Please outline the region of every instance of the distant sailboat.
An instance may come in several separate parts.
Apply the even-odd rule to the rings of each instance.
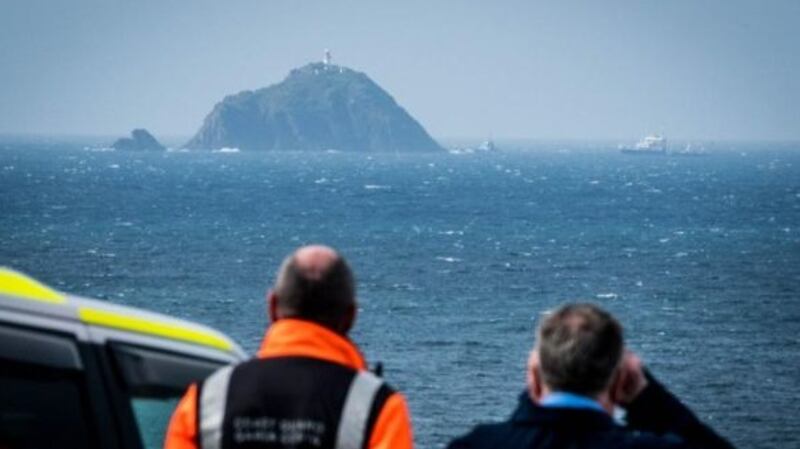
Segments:
[[[497,148],[493,140],[491,138],[486,140],[479,145],[476,150],[479,151],[488,152],[492,152],[497,151]]]

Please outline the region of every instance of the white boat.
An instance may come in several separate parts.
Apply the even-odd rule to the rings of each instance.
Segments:
[[[620,148],[621,152],[626,154],[649,155],[663,155],[667,154],[667,142],[666,138],[660,135],[651,134],[643,138],[632,147],[622,146]]]
[[[491,152],[497,151],[497,148],[495,144],[492,139],[488,139],[479,145],[476,150],[478,151]]]
[[[496,146],[492,139],[489,139],[484,141],[479,145],[475,147],[470,146],[466,147],[456,147],[448,151],[452,154],[468,154],[490,152],[494,152],[498,151]]]
[[[704,146],[693,146],[690,142],[681,150],[675,151],[670,153],[671,155],[682,156],[706,156],[708,153]]]

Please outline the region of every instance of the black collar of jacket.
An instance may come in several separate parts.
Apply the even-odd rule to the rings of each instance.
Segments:
[[[607,413],[596,410],[569,408],[541,407],[533,403],[526,390],[521,394],[519,405],[511,417],[512,424],[521,426],[534,425],[542,425],[550,427],[567,427],[573,430],[603,430],[612,428],[616,426],[613,420]]]

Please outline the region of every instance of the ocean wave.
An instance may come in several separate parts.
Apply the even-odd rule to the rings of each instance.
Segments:
[[[600,293],[596,294],[596,298],[601,299],[615,299],[620,298],[618,294],[613,292],[609,292],[607,293]]]

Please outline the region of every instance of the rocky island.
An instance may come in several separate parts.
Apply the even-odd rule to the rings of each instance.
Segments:
[[[145,129],[134,129],[131,133],[131,137],[126,137],[118,139],[112,145],[113,149],[126,151],[163,151],[167,149],[162,145]]]
[[[184,147],[191,149],[237,148],[243,150],[295,150],[318,151],[332,150],[366,152],[418,152],[443,151],[442,147],[430,137],[423,127],[413,118],[385,91],[363,73],[330,63],[328,55],[325,62],[313,63],[294,70],[280,83],[253,91],[245,91],[228,96],[214,106],[198,132]]]

